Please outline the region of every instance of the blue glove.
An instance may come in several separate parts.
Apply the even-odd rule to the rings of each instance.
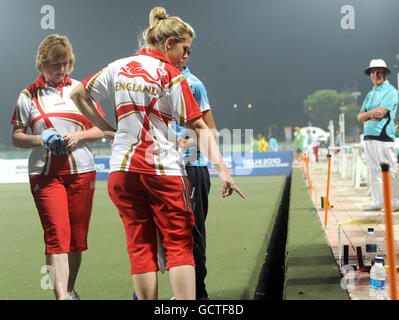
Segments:
[[[54,155],[61,155],[66,153],[66,151],[64,147],[63,146],[64,140],[61,135],[54,131],[47,129],[49,130],[44,130],[41,134],[41,138],[46,148],[50,149]]]

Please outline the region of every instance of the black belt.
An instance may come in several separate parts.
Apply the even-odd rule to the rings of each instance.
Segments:
[[[364,140],[375,140],[385,142],[395,142],[390,137],[381,135],[379,136],[364,136]]]

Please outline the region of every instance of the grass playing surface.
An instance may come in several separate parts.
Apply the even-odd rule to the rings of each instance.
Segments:
[[[292,180],[290,202],[290,209],[288,225],[285,284],[284,295],[284,299],[289,300],[348,300],[349,298],[347,291],[341,288],[341,275],[323,229],[317,212],[310,197],[307,186],[298,168],[294,168],[292,175]]]
[[[265,252],[265,239],[272,228],[284,185],[285,176],[261,176],[257,177],[233,177],[237,184],[246,195],[248,199],[242,199],[236,194],[223,200],[219,192],[220,184],[218,178],[212,178],[212,185],[210,197],[210,205],[207,222],[207,260],[208,274],[206,282],[210,299],[252,299],[254,280],[258,275]],[[0,299],[21,300],[40,299],[55,299],[52,290],[43,290],[40,283],[46,284],[47,274],[41,269],[45,264],[43,234],[39,219],[28,184],[0,184],[0,248],[1,262],[0,285]],[[78,292],[83,300],[95,300],[108,299],[131,300],[133,288],[123,226],[116,209],[110,200],[106,188],[106,181],[97,181],[88,241],[89,250],[83,253],[83,259],[76,286]],[[159,299],[169,299],[172,295],[167,272],[159,277]]]

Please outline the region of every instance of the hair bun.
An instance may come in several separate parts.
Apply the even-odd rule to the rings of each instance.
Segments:
[[[150,27],[155,26],[160,21],[168,18],[168,14],[166,13],[166,9],[162,7],[156,7],[152,9],[149,16],[149,21]]]
[[[162,51],[165,50],[165,43],[169,37],[173,37],[176,42],[180,42],[186,40],[186,33],[192,38],[196,37],[193,28],[189,24],[185,22],[180,18],[176,16],[169,17],[166,11],[163,7],[156,7],[151,10],[149,17],[150,26],[143,32],[142,36],[145,47],[152,47]]]

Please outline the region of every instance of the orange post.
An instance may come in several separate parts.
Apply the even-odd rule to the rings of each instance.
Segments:
[[[307,178],[304,166],[304,162],[306,162],[306,155],[302,155],[302,152],[300,155],[300,161],[298,162],[301,170],[302,176],[303,174],[304,179]]]
[[[308,187],[310,191],[311,194],[312,190],[312,184],[310,179],[309,168],[309,155],[307,154],[305,159],[306,161],[306,171],[308,183]]]
[[[309,180],[308,167],[308,158],[309,160],[308,155],[307,153],[305,156],[304,162],[306,173],[306,177],[308,181],[309,184]]]
[[[382,172],[383,186],[384,204],[385,216],[386,238],[386,244],[388,261],[389,271],[388,273],[389,279],[390,294],[391,300],[398,300],[397,294],[396,255],[393,227],[392,207],[391,200],[391,185],[389,171],[389,164],[383,162],[381,165]]]
[[[328,159],[328,167],[327,184],[327,190],[324,207],[325,207],[325,219],[324,224],[326,227],[327,223],[328,214],[329,202],[329,192],[330,182],[331,164],[331,154],[329,154],[327,155]]]

